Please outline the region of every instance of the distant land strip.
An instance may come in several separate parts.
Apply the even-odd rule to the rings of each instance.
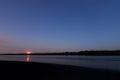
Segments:
[[[33,53],[29,54],[29,55],[67,55],[65,56],[69,55],[67,56],[71,55],[75,55],[86,56],[113,56],[120,55],[120,50],[116,50],[112,51],[106,50],[101,51],[95,50],[97,51],[93,50],[91,51],[86,51],[72,52],[65,52],[57,53],[59,52],[55,53]],[[28,54],[24,53],[15,53],[17,54],[13,53],[15,54],[11,53],[3,53],[5,54],[0,54],[1,55],[28,55]]]

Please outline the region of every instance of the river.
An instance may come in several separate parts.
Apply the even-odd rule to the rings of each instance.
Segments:
[[[54,55],[1,55],[0,58],[0,60],[14,61],[18,61],[33,62],[47,63],[58,64],[68,65],[77,66],[83,67],[96,68],[107,69],[120,71],[120,56],[70,56],[56,55],[58,56]]]

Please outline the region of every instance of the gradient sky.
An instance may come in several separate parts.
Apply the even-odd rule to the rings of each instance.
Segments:
[[[34,52],[58,52],[71,51],[92,50],[115,50],[120,49],[120,0],[0,0],[0,53],[14,52],[15,53],[24,52],[28,49],[30,49]]]

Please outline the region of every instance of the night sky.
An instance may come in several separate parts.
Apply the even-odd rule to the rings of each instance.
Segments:
[[[28,49],[29,49],[34,52],[61,52],[72,51],[93,50],[116,50],[120,49],[120,0],[0,0],[0,53],[19,53],[24,52]]]

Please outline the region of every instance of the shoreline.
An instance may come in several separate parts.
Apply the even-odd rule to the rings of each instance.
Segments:
[[[70,55],[75,56],[73,55],[82,56],[120,56],[120,50],[86,50],[84,51],[70,52],[58,52],[44,53],[28,53],[30,54],[24,53],[1,53],[0,55],[60,55],[69,56]]]
[[[98,69],[87,68],[83,67],[79,67],[64,65],[53,64],[45,63],[29,62],[13,61],[0,61],[0,76],[1,78],[10,79],[15,79],[20,80],[25,79],[29,80],[28,79],[47,80],[90,80],[88,79],[93,80],[120,80],[120,72],[108,70]]]

